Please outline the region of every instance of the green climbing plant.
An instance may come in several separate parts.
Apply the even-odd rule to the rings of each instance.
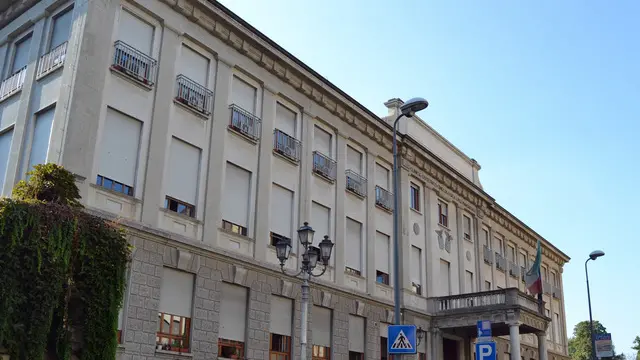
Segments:
[[[13,197],[0,199],[0,287],[0,348],[6,348],[12,359],[29,360],[52,359],[68,359],[73,352],[79,359],[96,360],[115,358],[117,343],[116,335],[118,315],[125,289],[125,273],[130,254],[130,248],[123,232],[119,227],[84,211],[78,200],[80,196],[72,174],[57,164],[35,165],[27,181],[22,181],[14,188]]]

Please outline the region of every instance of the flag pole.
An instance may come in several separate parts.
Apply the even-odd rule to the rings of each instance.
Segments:
[[[542,291],[537,294],[538,300],[538,309],[540,314],[544,316],[546,316],[545,312],[544,314],[543,296],[543,292]]]

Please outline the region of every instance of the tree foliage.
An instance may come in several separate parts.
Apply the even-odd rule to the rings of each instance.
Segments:
[[[636,360],[640,360],[640,336],[636,336],[633,343],[632,349],[636,351]],[[627,359],[630,360],[634,360],[632,359]]]
[[[569,356],[574,360],[592,360],[592,350],[590,330],[590,325],[589,321],[582,321],[575,325],[572,337],[568,341]],[[593,322],[594,334],[606,334],[607,332],[606,328],[599,321],[595,320]],[[614,349],[614,357],[610,360],[625,360],[625,354],[615,354],[615,347]]]
[[[124,293],[126,265],[129,260],[130,250],[122,231],[101,219],[85,212],[78,201],[79,193],[72,174],[60,166],[49,164],[35,166],[28,181],[22,181],[14,188],[13,199],[0,199],[0,282],[0,347],[8,350],[12,359],[25,360],[42,360],[46,353],[47,359],[67,359],[71,357],[89,360],[114,359],[117,345],[116,335],[118,314]]]

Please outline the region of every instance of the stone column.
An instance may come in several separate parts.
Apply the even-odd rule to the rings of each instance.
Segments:
[[[271,191],[272,187],[272,179],[271,175],[272,171],[273,142],[272,142],[276,108],[275,91],[265,86],[263,91],[262,112],[262,129],[261,140],[259,144],[259,154],[257,190],[256,217],[256,227],[254,235],[255,242],[254,251],[255,260],[266,261],[266,252],[270,237],[270,216],[277,216],[277,214],[270,214]]]
[[[519,322],[512,322],[508,323],[509,327],[511,351],[510,354],[510,360],[521,360],[520,349],[520,343]]]
[[[547,360],[548,356],[547,352],[546,331],[545,332],[541,332],[537,333],[538,343],[539,360]]]
[[[346,233],[345,201],[346,179],[345,173],[346,169],[346,159],[347,135],[339,132],[336,139],[336,154],[335,158],[337,162],[336,177],[335,188],[336,186],[336,199],[335,206],[336,210],[335,227],[335,239],[332,239],[336,245],[334,252],[335,256],[335,280],[337,284],[344,285],[344,273],[346,261],[346,249],[345,245],[346,241],[345,237]]]
[[[143,197],[142,220],[146,225],[158,226],[158,209],[164,205],[163,181],[166,155],[169,150],[170,140],[169,127],[175,79],[175,66],[181,43],[181,35],[175,30],[165,25],[163,32],[161,49],[159,58],[163,61],[159,61],[156,90],[149,143],[147,166]],[[201,213],[201,209],[196,209],[196,213]]]
[[[434,328],[431,333],[431,338],[433,339],[430,343],[430,349],[431,359],[438,360],[442,360],[444,355],[443,342],[443,338],[442,334],[440,330],[436,328]]]

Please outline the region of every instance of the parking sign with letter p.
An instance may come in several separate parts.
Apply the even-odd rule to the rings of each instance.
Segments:
[[[476,352],[476,360],[496,360],[496,346],[495,342],[480,342],[476,344],[475,348]]]

